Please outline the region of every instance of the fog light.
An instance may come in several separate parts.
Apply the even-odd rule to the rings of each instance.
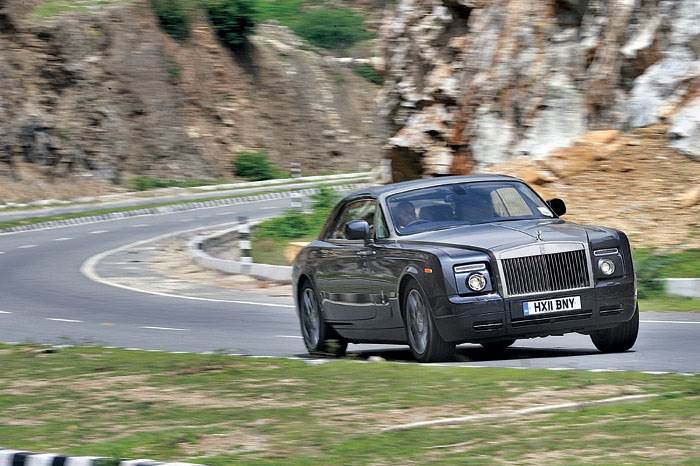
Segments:
[[[467,284],[470,289],[474,291],[482,291],[486,287],[487,281],[484,275],[480,273],[474,273],[469,276],[467,280]]]
[[[599,269],[604,275],[608,276],[612,275],[615,271],[615,265],[613,261],[608,259],[602,259],[598,261],[598,265]]]

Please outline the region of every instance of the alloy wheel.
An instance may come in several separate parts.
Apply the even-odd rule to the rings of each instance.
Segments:
[[[312,288],[305,288],[302,294],[301,307],[302,328],[305,340],[310,347],[315,348],[319,344],[321,323],[318,302]]]
[[[408,323],[408,331],[410,342],[413,348],[417,353],[421,354],[425,353],[428,341],[428,336],[429,328],[427,310],[421,294],[418,290],[414,289],[409,292],[406,301],[406,315]]]

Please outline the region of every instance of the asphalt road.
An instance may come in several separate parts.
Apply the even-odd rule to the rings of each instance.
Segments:
[[[300,356],[305,355],[294,310],[289,305],[277,306],[264,302],[247,304],[182,299],[135,292],[100,284],[86,278],[80,271],[82,264],[93,255],[131,243],[178,231],[232,222],[242,214],[254,219],[273,215],[288,207],[289,200],[274,200],[152,216],[147,216],[53,229],[0,235],[0,342],[86,343],[157,350],[199,352],[222,350],[231,353],[255,355]],[[700,373],[700,314],[682,313],[643,313],[639,341],[633,350],[623,354],[604,355],[597,352],[587,336],[577,335],[518,341],[512,348],[500,354],[490,354],[473,345],[460,346],[459,357],[462,364],[485,366],[667,371],[690,373]],[[349,351],[358,351],[362,356],[379,355],[391,360],[410,360],[409,353],[403,347],[351,346]],[[231,301],[248,300],[232,292]]]

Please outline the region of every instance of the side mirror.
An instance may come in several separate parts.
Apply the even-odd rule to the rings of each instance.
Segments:
[[[364,220],[354,220],[345,224],[344,231],[345,229],[345,235],[348,240],[364,240],[366,241],[370,239],[370,228],[368,222]]]
[[[548,200],[547,203],[554,213],[558,216],[564,215],[567,211],[565,203],[562,199],[554,198],[555,199]]]

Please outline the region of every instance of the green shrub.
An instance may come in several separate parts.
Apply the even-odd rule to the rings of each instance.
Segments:
[[[695,278],[700,277],[700,250],[693,249],[675,253],[666,253],[651,249],[641,249],[634,252],[634,262],[637,279],[639,298],[644,299],[658,297],[664,294],[664,283],[658,279],[669,278]]]
[[[290,26],[296,22],[301,16],[305,0],[258,0],[256,3],[256,17],[258,21],[275,20],[285,25]]]
[[[144,191],[154,189],[173,187],[177,187],[184,188],[215,184],[221,181],[213,180],[204,180],[200,179],[186,180],[176,180],[156,178],[147,176],[137,176],[129,180],[129,187],[134,190],[139,191]]]
[[[349,47],[357,42],[371,38],[372,34],[365,28],[364,22],[361,16],[349,8],[318,8],[303,14],[301,18],[293,26],[295,32],[313,44],[326,49],[341,49]]]
[[[250,181],[259,181],[277,178],[285,178],[284,174],[273,165],[264,151],[244,151],[238,153],[233,163],[233,170],[235,175]]]
[[[236,48],[244,44],[248,35],[254,30],[256,13],[255,10],[253,0],[206,0],[205,5],[208,17],[221,42],[225,45],[232,48]]]
[[[354,73],[372,83],[378,85],[382,85],[384,81],[383,78],[376,69],[372,66],[368,64],[360,64],[353,68]]]
[[[161,28],[172,37],[178,40],[184,40],[188,38],[190,33],[190,18],[188,8],[187,0],[150,0],[151,6],[159,22]]]

